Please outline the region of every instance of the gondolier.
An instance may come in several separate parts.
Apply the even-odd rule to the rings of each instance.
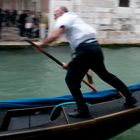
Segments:
[[[67,8],[63,6],[59,6],[61,7],[56,8],[54,12],[54,16],[56,21],[54,29],[54,31],[46,38],[40,42],[33,42],[40,47],[48,43],[51,43],[63,35],[65,35],[66,39],[69,41],[72,52],[72,59],[68,64],[64,63],[63,64],[63,68],[67,69],[67,73],[65,79],[68,87],[76,102],[78,109],[73,112],[69,112],[69,116],[78,118],[79,117],[89,117],[90,115],[88,108],[88,107],[85,102],[82,94],[80,89],[81,87],[81,82],[84,77],[89,69],[90,69],[96,73],[101,79],[110,85],[115,88],[120,92],[126,97],[126,100],[124,104],[128,107],[132,107],[137,101],[132,95],[132,94],[124,83],[117,77],[111,73],[107,70],[104,64],[104,58],[103,53],[99,44],[96,38],[96,30],[92,27],[83,21],[79,16],[74,13],[69,12]]]

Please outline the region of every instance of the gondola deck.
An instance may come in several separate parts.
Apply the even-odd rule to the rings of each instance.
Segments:
[[[78,119],[72,118],[67,115],[68,112],[72,111],[76,108],[75,104],[71,104],[63,106],[62,107],[62,111],[59,117],[53,121],[49,121],[49,116],[51,111],[54,106],[40,107],[32,108],[16,109],[12,109],[7,112],[4,116],[3,118],[3,122],[1,126],[0,138],[9,139],[13,139],[15,140],[19,138],[21,139],[40,138],[47,137],[48,139],[51,138],[60,138],[62,139],[67,137],[71,138],[75,138],[75,136],[83,137],[91,135],[92,135],[93,132],[94,139],[105,139],[115,135],[133,126],[139,122],[140,122],[140,91],[135,91],[135,96],[138,100],[136,107],[132,108],[126,108],[123,104],[125,100],[124,98],[116,99],[111,101],[99,103],[91,105],[89,105],[89,109],[91,114],[91,117],[84,119],[80,118]]]

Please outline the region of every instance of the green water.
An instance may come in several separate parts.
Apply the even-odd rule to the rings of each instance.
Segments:
[[[68,88],[67,88],[64,80],[66,71],[64,70],[57,64],[52,60],[43,54],[31,48],[32,49],[10,50],[1,50],[0,53],[0,101],[10,99],[22,98],[31,97],[50,97],[64,95],[69,94]],[[108,48],[102,48],[105,56],[105,63],[109,71],[116,75],[128,85],[139,83],[140,79],[140,49],[139,47],[127,47],[123,48],[116,48],[112,49]],[[68,62],[70,59],[70,51],[68,47],[50,47],[44,49],[47,51],[58,59],[62,62]],[[140,134],[140,125],[138,125],[132,128],[117,136],[109,140],[136,140],[140,139],[139,132]],[[112,88],[107,84],[102,81],[96,74],[93,74],[95,85],[98,90]],[[82,83],[82,92],[90,90],[86,85]]]
[[[66,71],[57,64],[52,60],[43,54],[31,48],[32,49],[14,50],[10,50],[0,51],[0,100],[4,100],[11,99],[27,97],[49,97],[62,95],[69,94],[69,92],[67,88],[64,80]],[[127,85],[139,83],[140,75],[140,62],[139,64],[140,56],[140,48],[136,47],[131,48],[111,49],[107,48],[103,48],[104,53],[105,57],[105,63],[109,71],[113,73],[123,80]],[[45,50],[62,62],[68,62],[70,59],[70,51],[68,47],[60,47],[58,48],[50,47]],[[98,90],[103,89],[112,88],[108,84],[104,83],[101,79],[99,79],[97,75],[93,74],[95,85]],[[89,87],[82,83],[82,91],[86,91],[89,90]]]
[[[137,125],[131,128],[116,136],[108,140],[140,140],[140,124],[137,124]]]

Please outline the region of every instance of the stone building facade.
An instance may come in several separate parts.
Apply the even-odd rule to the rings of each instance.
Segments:
[[[11,10],[15,10],[15,9],[19,11],[25,10],[29,10],[39,12],[37,11],[42,12],[47,12],[48,14],[49,0],[0,0],[0,8],[5,9]]]
[[[53,9],[57,6],[61,5],[65,5],[72,11],[77,13],[85,20],[97,30],[97,37],[100,43],[105,44],[110,44],[114,43],[119,44],[131,44],[140,43],[140,0],[4,0],[0,0],[0,6],[2,5],[2,1],[7,2],[7,3],[11,1],[14,7],[14,3],[17,10],[25,9],[31,9],[36,11],[40,11],[47,12],[49,16],[49,26],[50,31],[52,30],[54,21],[53,16]]]
[[[125,43],[126,44],[131,44],[140,43],[140,1],[138,0],[51,0],[51,5],[55,6],[57,5],[64,4],[68,6],[72,11],[76,12],[91,25],[96,28],[97,32],[97,36],[100,43],[105,44],[113,44],[111,43],[121,44]],[[50,8],[53,9],[53,8],[54,7]]]

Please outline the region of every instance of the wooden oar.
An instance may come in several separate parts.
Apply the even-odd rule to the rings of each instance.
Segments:
[[[59,65],[62,67],[63,67],[63,63],[61,62],[53,56],[47,52],[42,48],[37,46],[36,44],[29,40],[26,40],[26,41],[36,48],[38,50],[43,53],[43,54],[47,56],[57,63]],[[94,91],[97,91],[95,87],[87,81],[83,79],[82,82],[83,80],[83,84],[84,83]]]
[[[92,73],[90,69],[89,69],[86,75],[87,77],[88,82],[91,84],[93,84]]]

